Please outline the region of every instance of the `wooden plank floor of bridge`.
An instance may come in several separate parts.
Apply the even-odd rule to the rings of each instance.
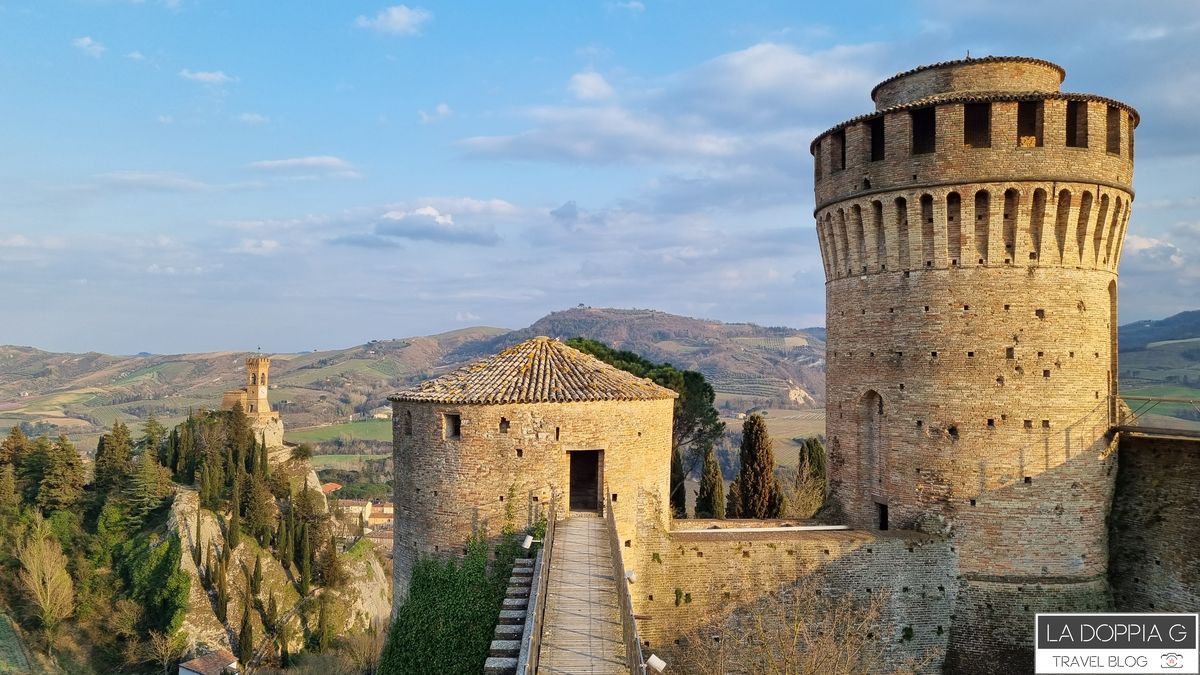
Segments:
[[[538,675],[627,674],[619,601],[613,573],[611,552],[606,522],[593,514],[574,514],[557,524],[551,563]]]

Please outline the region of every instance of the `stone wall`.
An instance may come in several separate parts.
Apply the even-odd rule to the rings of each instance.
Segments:
[[[460,553],[467,537],[478,529],[497,535],[511,510],[517,529],[532,524],[556,493],[563,511],[567,510],[571,451],[602,450],[601,473],[609,488],[608,500],[618,505],[635,501],[640,493],[655,495],[661,504],[667,502],[674,400],[659,400],[489,405],[459,405],[405,402],[393,402],[395,489],[394,607],[405,597],[412,566],[418,556],[440,556]],[[616,510],[618,531],[631,550],[638,547],[633,510]],[[445,414],[460,415],[460,437],[444,437]],[[654,525],[665,529],[667,514],[663,509],[641,515]],[[517,504],[505,504],[512,489]]]
[[[885,80],[873,89],[871,96],[879,110],[947,92],[963,91],[1002,92],[1057,92],[1065,74],[1063,69],[1049,62],[1025,58],[1006,59],[1001,57],[954,61],[920,67]]]
[[[731,529],[694,532],[646,533],[642,550],[625,555],[626,566],[639,572],[630,589],[643,645],[670,661],[679,649],[686,649],[687,638],[718,636],[720,624],[732,615],[741,620],[751,620],[761,600],[769,594],[787,590],[809,579],[816,583],[822,593],[851,596],[865,602],[874,595],[882,602],[878,628],[888,663],[913,662],[928,664],[923,670],[938,671],[947,646],[957,588],[956,553],[947,539],[909,531],[872,532],[859,530],[750,532]],[[676,528],[688,527],[686,521],[675,521]]]
[[[1124,612],[1193,612],[1200,608],[1200,548],[1197,544],[1200,527],[1200,439],[1155,438],[1123,433],[1120,440],[1119,461],[1115,500],[1112,511],[1110,545],[1111,557],[1109,570],[1115,609]]]

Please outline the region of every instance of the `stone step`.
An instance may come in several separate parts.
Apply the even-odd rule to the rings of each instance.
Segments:
[[[508,586],[506,593],[507,597],[512,598],[519,597],[524,598],[528,598],[530,594],[530,586]]]
[[[534,558],[518,558],[514,560],[514,567],[528,567],[532,568],[534,562]]]
[[[502,610],[507,609],[515,609],[524,610],[528,604],[528,598],[514,598],[508,597],[503,600],[502,606]]]
[[[523,609],[502,609],[499,616],[499,624],[518,625],[523,624],[526,618],[526,611]]]
[[[484,673],[488,674],[505,675],[511,675],[516,673],[517,663],[517,658],[513,657],[497,657],[493,656],[486,659],[485,664]]]
[[[512,575],[508,581],[508,586],[522,586],[529,587],[532,583],[532,577],[527,575],[527,576]]]
[[[514,657],[519,656],[520,648],[520,640],[493,640],[490,645],[489,656],[496,657]]]
[[[508,624],[502,623],[495,626],[494,639],[501,640],[519,640],[523,638],[524,628],[523,623]]]

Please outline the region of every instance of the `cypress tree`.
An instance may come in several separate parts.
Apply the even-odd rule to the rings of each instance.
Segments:
[[[239,660],[244,666],[248,666],[253,656],[253,627],[251,619],[250,604],[248,595],[243,595],[243,601],[241,625],[238,638]]]
[[[332,636],[327,616],[327,595],[322,595],[319,600],[319,610],[317,630],[317,651],[322,652],[326,651],[330,644]]]
[[[671,486],[670,501],[674,518],[687,518],[686,501],[685,474],[683,463],[682,450],[672,448],[672,456],[670,470],[670,478]]]
[[[235,477],[231,502],[231,511],[229,523],[227,540],[228,546],[231,550],[236,549],[240,543],[241,530],[240,519],[240,482]]]
[[[278,620],[278,610],[275,596],[272,590],[269,595],[267,606],[267,631],[273,630]]]
[[[257,554],[255,557],[255,563],[250,581],[250,591],[252,595],[257,596],[260,591],[262,576],[261,559]]]
[[[741,495],[740,490],[739,479],[735,478],[730,485],[725,505],[725,518],[738,518],[742,517],[740,509]]]
[[[54,450],[53,446],[47,437],[43,435],[33,440],[25,451],[20,462],[16,464],[19,486],[21,490],[23,503],[31,505],[37,502],[42,481],[49,467]]]
[[[725,518],[725,493],[723,477],[714,447],[710,445],[705,453],[699,490],[697,496],[695,509],[697,518]]]
[[[305,526],[301,525],[301,544],[300,579],[301,587],[300,592],[301,596],[307,596],[310,590],[311,578],[311,560],[312,556],[311,549]]]
[[[782,509],[782,495],[775,476],[775,465],[771,442],[764,419],[758,413],[747,417],[743,427],[743,436],[740,451],[741,469],[738,478],[739,496],[738,513],[741,518],[778,518]]]
[[[196,528],[194,542],[194,550],[193,557],[198,570],[201,568],[202,545],[201,542],[202,508],[198,503],[196,514]]]
[[[227,618],[228,592],[227,581],[227,564],[224,560],[217,564],[217,577],[216,581],[217,591],[217,610],[216,615],[223,624]]]
[[[288,644],[290,640],[290,625],[286,622],[279,626],[278,639],[281,650],[281,666],[286,669],[291,665],[291,661]]]
[[[270,476],[268,452],[264,439],[260,447],[259,461],[258,476],[264,481],[268,481]]]
[[[806,479],[815,479],[824,480],[826,473],[826,454],[824,446],[818,437],[813,436],[805,439],[799,454],[797,477],[797,482]]]

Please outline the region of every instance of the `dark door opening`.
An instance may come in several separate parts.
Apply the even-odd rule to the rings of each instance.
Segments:
[[[601,451],[596,450],[570,452],[570,486],[569,505],[571,510],[588,511],[596,511],[599,507],[599,468]]]
[[[888,530],[888,506],[885,504],[877,503],[878,515],[878,530]]]

